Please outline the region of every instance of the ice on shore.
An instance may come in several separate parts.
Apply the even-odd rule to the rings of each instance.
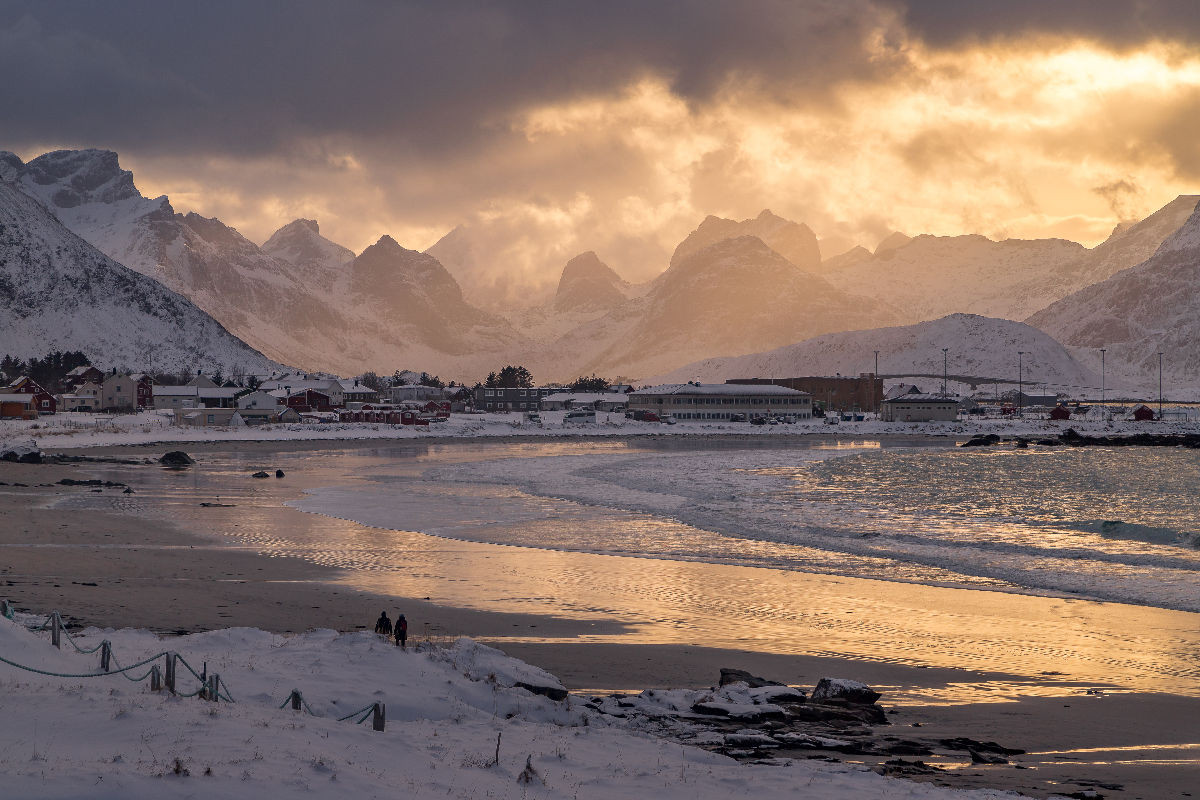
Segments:
[[[167,649],[177,651],[196,667],[219,673],[236,703],[214,703],[150,692],[146,680],[136,684],[118,675],[73,679],[26,671],[0,662],[0,772],[5,776],[4,796],[28,798],[88,797],[144,800],[178,797],[218,797],[239,800],[297,796],[313,798],[425,796],[460,798],[605,798],[654,796],[663,800],[706,800],[746,794],[761,798],[794,798],[799,785],[809,800],[844,798],[1011,798],[1000,791],[963,792],[881,777],[857,766],[781,760],[774,766],[740,764],[729,758],[629,729],[572,698],[558,702],[511,686],[549,677],[542,671],[465,639],[444,650],[400,649],[376,634],[321,630],[286,637],[252,629],[231,629],[164,639],[143,630],[88,630],[74,635],[83,649],[110,639],[118,665],[131,664]],[[53,650],[45,633],[32,633],[19,623],[0,619],[0,657],[47,672],[75,674],[95,672],[99,655]],[[336,718],[377,702],[387,703],[387,729],[383,732]],[[279,707],[298,688],[316,716]],[[181,667],[180,690],[191,691],[197,682]]]

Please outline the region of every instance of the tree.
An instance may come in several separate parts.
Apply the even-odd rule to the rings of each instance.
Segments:
[[[589,377],[579,377],[571,384],[570,388],[575,391],[580,392],[604,392],[608,390],[610,386],[609,381],[603,377],[599,377],[594,374]]]
[[[246,384],[249,389],[253,391],[258,389],[262,382],[257,375],[249,375]]]
[[[533,388],[533,375],[523,366],[506,365],[499,373],[489,373],[485,386],[492,388]]]
[[[422,372],[418,381],[418,385],[444,389],[445,385],[437,375],[430,375],[426,372]]]
[[[211,374],[210,378],[218,387],[222,386],[224,382],[224,378],[220,366]]]
[[[377,392],[382,391],[387,387],[386,381],[373,371],[367,371],[358,377],[359,382],[368,388]]]

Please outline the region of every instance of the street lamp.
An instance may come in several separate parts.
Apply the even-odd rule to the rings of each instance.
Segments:
[[[1106,363],[1105,359],[1106,355],[1106,348],[1101,348],[1100,350],[1102,357],[1102,410],[1105,406],[1106,402]]]
[[[1018,351],[1019,361],[1019,378],[1018,382],[1019,386],[1018,393],[1018,409],[1017,416],[1023,416],[1023,356],[1025,351]]]
[[[1163,404],[1162,375],[1162,359],[1163,355],[1162,351],[1157,353],[1158,359],[1158,417],[1160,421],[1162,420]]]
[[[874,350],[874,362],[875,366],[872,383],[871,392],[873,411],[877,412],[879,411],[878,404],[876,401],[876,395],[875,386],[881,386],[879,375],[879,370],[878,366],[879,356],[879,350]]]
[[[948,363],[947,356],[948,348],[942,348],[944,364],[942,394],[943,398],[948,396],[947,386],[948,368]]]

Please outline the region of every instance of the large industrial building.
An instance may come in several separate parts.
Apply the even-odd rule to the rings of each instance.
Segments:
[[[659,415],[671,414],[677,419],[728,419],[735,414],[746,418],[783,416],[798,419],[807,419],[812,417],[812,399],[809,394],[782,386],[772,385],[714,384],[687,383],[658,385],[630,392],[628,406],[631,411],[651,411]]]

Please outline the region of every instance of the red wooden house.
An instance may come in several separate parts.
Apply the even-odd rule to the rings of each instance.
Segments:
[[[0,393],[33,395],[33,405],[40,414],[54,414],[57,410],[57,402],[54,396],[48,392],[44,388],[27,376],[23,376],[6,388],[0,389]]]
[[[1134,408],[1132,414],[1134,420],[1141,421],[1154,421],[1156,418],[1154,411],[1145,404],[1141,404]]]
[[[77,367],[69,371],[63,379],[63,383],[69,392],[72,392],[81,385],[85,383],[91,383],[102,384],[105,378],[105,374],[97,368],[89,365]]]
[[[1070,409],[1062,404],[1058,404],[1049,414],[1049,418],[1053,420],[1069,420],[1071,415]]]
[[[285,405],[299,412],[328,412],[334,410],[329,395],[312,389],[305,389],[288,394]]]

